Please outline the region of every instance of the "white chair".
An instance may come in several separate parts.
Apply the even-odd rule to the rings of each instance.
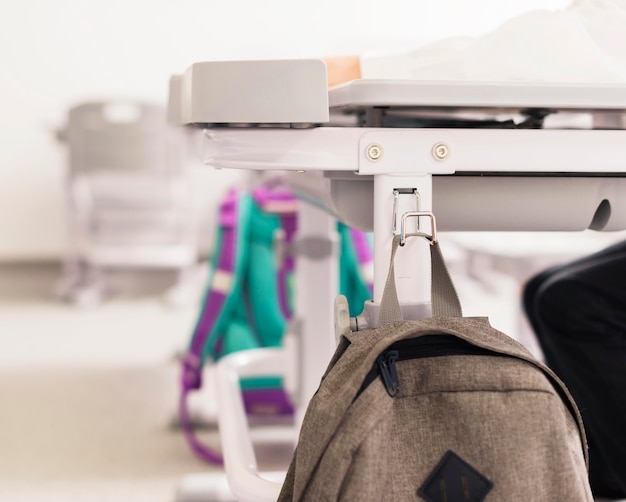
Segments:
[[[185,166],[184,143],[181,130],[167,123],[165,109],[154,104],[131,102],[90,102],[77,105],[69,110],[67,125],[58,135],[68,146],[67,194],[68,198],[68,242],[61,295],[80,303],[98,303],[102,298],[105,283],[103,271],[109,268],[170,268],[178,270],[178,282],[168,293],[168,300],[180,301],[189,293],[191,273],[197,262],[197,224],[192,204],[191,187]]]

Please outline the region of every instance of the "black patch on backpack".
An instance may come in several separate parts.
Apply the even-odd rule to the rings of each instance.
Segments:
[[[428,502],[481,502],[492,488],[493,483],[453,452],[448,450],[433,471],[418,491],[418,495]]]

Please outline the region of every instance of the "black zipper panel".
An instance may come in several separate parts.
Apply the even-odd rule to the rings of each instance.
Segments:
[[[483,355],[507,357],[506,355],[484,348],[476,346],[464,340],[451,335],[426,335],[416,338],[401,340],[390,345],[377,359],[374,365],[365,378],[363,383],[357,394],[357,398],[376,378],[381,377],[389,394],[392,398],[397,394],[400,384],[398,380],[395,364],[398,361],[423,358],[439,357],[457,355]]]

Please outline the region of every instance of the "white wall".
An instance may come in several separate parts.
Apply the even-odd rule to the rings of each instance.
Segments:
[[[533,8],[555,8],[568,4],[567,0],[362,0],[187,0],[179,2],[160,0],[0,0],[0,260],[54,259],[60,257],[65,246],[64,189],[65,160],[63,148],[55,142],[51,131],[62,124],[68,107],[82,100],[125,97],[146,99],[166,103],[168,76],[181,72],[193,62],[218,59],[314,57],[411,46],[452,35],[478,35],[495,27],[503,20]],[[210,206],[225,186],[234,181],[237,175],[198,168],[198,196]]]

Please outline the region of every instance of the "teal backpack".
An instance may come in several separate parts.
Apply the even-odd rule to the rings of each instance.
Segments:
[[[222,464],[221,454],[199,442],[194,433],[187,405],[188,394],[202,387],[202,369],[205,363],[218,361],[221,357],[237,351],[265,347],[280,347],[292,312],[292,282],[295,259],[289,252],[277,257],[276,237],[280,236],[283,249],[290,249],[297,229],[297,200],[288,188],[279,183],[267,183],[249,191],[238,189],[231,190],[221,204],[210,277],[187,352],[182,362],[181,393],[179,407],[179,419],[188,444],[197,455],[214,464]],[[365,233],[339,223],[337,227],[340,238],[340,293],[348,298],[351,315],[360,314],[364,303],[372,297],[372,285],[368,280],[366,271],[372,262],[371,243]],[[282,377],[248,377],[241,381],[245,409],[249,419],[256,416],[293,417],[294,408],[283,386]]]

